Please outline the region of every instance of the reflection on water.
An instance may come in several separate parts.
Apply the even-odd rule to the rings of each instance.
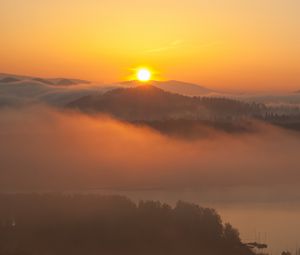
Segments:
[[[250,205],[215,206],[221,214],[225,220],[229,221],[240,230],[242,239],[248,242],[249,241],[255,240],[268,243],[270,245],[269,252],[275,254],[279,254],[280,251],[284,250],[295,251],[300,243],[300,206],[295,207],[293,206],[286,206],[279,204],[275,205],[249,204]]]

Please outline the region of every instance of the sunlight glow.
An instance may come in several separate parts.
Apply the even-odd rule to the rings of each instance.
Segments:
[[[150,80],[152,75],[150,70],[149,70],[145,68],[141,68],[143,69],[139,69],[137,72],[137,79],[142,82],[146,82]]]

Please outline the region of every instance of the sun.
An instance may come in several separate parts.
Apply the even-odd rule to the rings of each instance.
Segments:
[[[138,70],[136,76],[137,74],[137,79],[141,82],[147,82],[151,79],[152,75],[151,71],[145,68],[142,68]]]

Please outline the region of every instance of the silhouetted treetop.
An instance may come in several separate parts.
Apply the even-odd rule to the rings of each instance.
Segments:
[[[31,255],[42,254],[117,254],[186,254],[237,255],[251,255],[255,254],[248,247],[241,242],[238,231],[228,224],[223,224],[220,217],[215,210],[201,207],[197,205],[179,201],[175,207],[156,201],[140,201],[137,205],[125,197],[115,196],[85,195],[32,194],[20,194],[16,195],[0,195],[0,255],[25,254]]]

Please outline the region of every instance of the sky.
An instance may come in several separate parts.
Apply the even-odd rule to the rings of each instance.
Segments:
[[[47,77],[57,76],[81,78],[106,83],[126,80],[137,66],[145,66],[155,71],[154,79],[165,80],[179,80],[198,83],[204,86],[223,90],[250,91],[292,91],[300,89],[300,1],[296,0],[188,0],[182,1],[176,0],[59,0],[0,0],[0,72],[33,75]]]

